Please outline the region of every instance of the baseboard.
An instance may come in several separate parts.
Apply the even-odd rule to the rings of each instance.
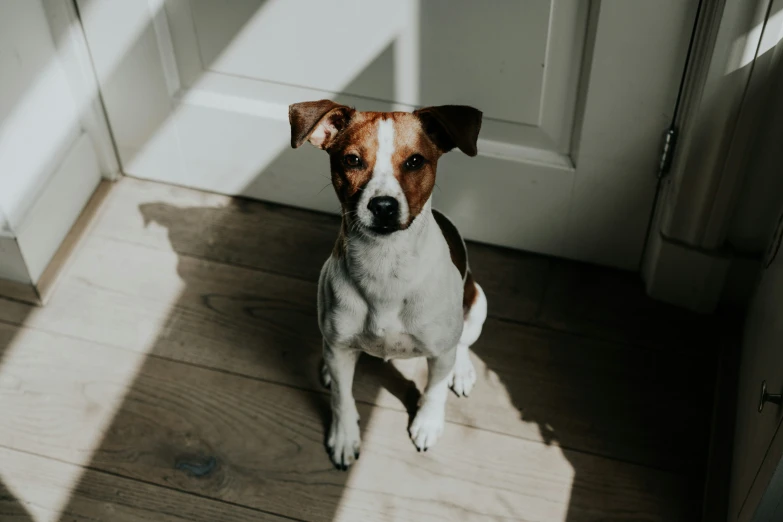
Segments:
[[[0,280],[6,280],[28,285],[33,284],[18,243],[15,237],[4,236],[0,236]]]
[[[101,182],[101,175],[92,141],[87,134],[82,134],[73,145],[64,160],[53,174],[14,232],[14,237],[0,236],[0,296],[37,304],[44,304],[61,268],[78,241],[82,221],[89,221],[96,205],[94,194],[101,196],[105,190],[95,192]]]
[[[41,304],[46,304],[69,263],[73,258],[73,254],[94,225],[112,186],[114,182],[104,179],[100,183],[81,212],[54,255],[43,272],[36,285],[36,291]]]
[[[48,300],[73,256],[73,254],[94,224],[113,185],[111,181],[103,180],[99,185],[43,272],[37,283],[26,283],[0,278],[0,296],[37,305],[44,305]]]
[[[42,303],[35,287],[32,283],[23,283],[16,281],[5,279],[0,279],[0,297],[6,298],[31,304],[37,306]]]

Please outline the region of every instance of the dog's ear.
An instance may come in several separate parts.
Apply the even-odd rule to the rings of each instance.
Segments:
[[[309,140],[311,144],[322,149],[326,148],[336,135],[347,127],[351,117],[355,111],[351,108],[329,100],[316,101],[296,103],[289,106],[289,120],[291,131],[291,148],[297,148]]]
[[[421,119],[425,131],[432,140],[443,152],[447,152],[456,147],[469,156],[477,156],[477,143],[482,121],[482,112],[472,107],[457,105],[445,105],[423,108],[413,112]]]

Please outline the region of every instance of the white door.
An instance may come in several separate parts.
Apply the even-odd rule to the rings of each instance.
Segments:
[[[433,203],[452,217],[469,239],[636,270],[641,255],[656,188],[656,174],[662,134],[671,120],[698,0],[490,0],[77,0],[124,171],[133,176],[324,211],[337,211],[337,199],[328,185],[328,164],[325,154],[313,148],[290,150],[287,107],[292,102],[329,98],[366,110],[412,109],[417,106],[457,103],[473,105],[485,113],[477,159],[453,152],[443,158]]]

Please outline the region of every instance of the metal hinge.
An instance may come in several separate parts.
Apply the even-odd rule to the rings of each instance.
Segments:
[[[669,171],[671,166],[677,139],[677,129],[673,126],[665,132],[661,153],[659,164],[658,173],[657,175],[659,179],[663,178]]]

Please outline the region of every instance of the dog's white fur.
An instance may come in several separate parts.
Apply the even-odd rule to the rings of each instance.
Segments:
[[[477,297],[467,316],[463,310],[463,277],[452,261],[447,243],[433,215],[430,200],[407,229],[384,236],[368,233],[361,227],[346,226],[346,247],[344,255],[330,257],[323,266],[318,284],[318,318],[323,338],[324,366],[322,373],[325,383],[332,387],[332,423],[327,441],[335,465],[345,468],[358,457],[360,447],[359,418],[352,392],[355,365],[361,352],[387,359],[426,356],[428,363],[428,383],[420,400],[419,409],[410,427],[410,435],[417,448],[425,451],[437,441],[444,428],[445,406],[449,385],[459,395],[469,395],[477,377],[469,356],[469,346],[477,340],[487,315],[487,300],[481,288],[477,285]],[[372,216],[361,216],[370,197],[393,196],[401,203],[401,214],[408,212],[402,188],[393,176],[392,163],[394,128],[392,122],[381,120],[378,127],[378,147],[376,165],[358,208],[358,219],[369,224]]]

